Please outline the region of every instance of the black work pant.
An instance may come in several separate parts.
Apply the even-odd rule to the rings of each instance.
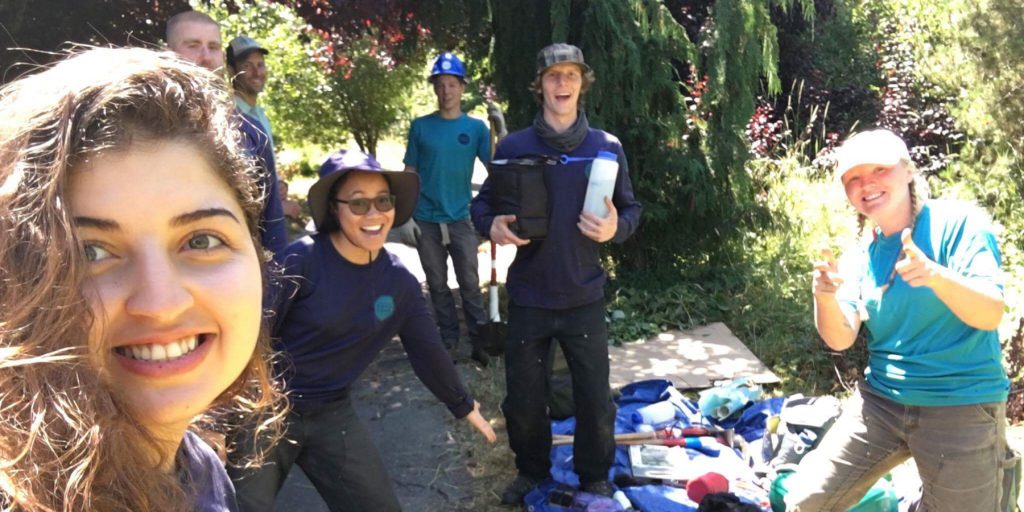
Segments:
[[[308,412],[290,412],[286,420],[286,437],[267,453],[264,464],[254,471],[229,467],[229,473],[234,483],[239,507],[242,512],[273,511],[276,496],[293,465],[298,463],[332,512],[399,511],[400,506],[377,450],[365,426],[357,416],[349,397]]]
[[[549,477],[552,440],[547,404],[550,345],[554,338],[560,343],[571,373],[576,422],[574,453],[574,467],[582,483],[607,480],[609,471],[614,459],[614,423],[616,410],[609,388],[609,365],[604,300],[569,309],[557,310],[526,307],[510,304],[505,350],[507,395],[502,407],[517,468],[521,474],[537,479]]]

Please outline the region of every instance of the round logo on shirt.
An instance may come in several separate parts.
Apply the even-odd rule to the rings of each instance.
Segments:
[[[468,145],[470,141],[470,138],[468,134],[464,133],[460,133],[458,136],[458,140],[461,144],[466,145]]]
[[[391,317],[395,310],[395,303],[393,297],[389,295],[382,295],[374,302],[374,309],[375,315],[378,321],[383,321]]]

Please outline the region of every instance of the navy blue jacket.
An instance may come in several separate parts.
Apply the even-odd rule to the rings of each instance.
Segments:
[[[399,336],[417,377],[458,419],[472,412],[473,400],[466,390],[441,340],[418,281],[395,257],[383,249],[372,263],[357,265],[346,260],[338,253],[327,234],[315,234],[296,241],[287,248],[283,261],[286,276],[297,276],[284,283],[273,323],[272,334],[276,349],[283,351],[285,357],[279,366],[296,411],[304,411],[346,397],[349,387],[395,335]]]
[[[600,244],[584,236],[577,226],[585,197],[589,173],[590,161],[576,161],[550,166],[545,172],[545,180],[548,184],[549,218],[547,237],[517,248],[516,256],[509,269],[506,286],[511,300],[515,305],[550,309],[566,309],[602,300],[605,276],[600,257]],[[612,241],[621,243],[634,233],[638,225],[642,207],[634,196],[628,172],[628,164],[620,142],[615,136],[601,130],[590,129],[582,144],[566,156],[593,158],[600,151],[609,151],[618,155],[619,168],[612,200],[618,212],[618,226]],[[546,144],[532,127],[509,134],[497,146],[494,160],[532,155],[562,155],[559,151]],[[489,237],[494,215],[491,208],[489,179],[485,181],[471,205],[471,215],[475,227],[482,236]]]
[[[242,133],[243,145],[249,157],[255,158],[262,171],[260,175],[260,188],[265,191],[265,195],[260,225],[262,245],[274,254],[279,261],[288,243],[286,226],[278,183],[278,178],[272,146],[269,138],[263,131],[256,119],[238,112],[240,120],[239,128]]]

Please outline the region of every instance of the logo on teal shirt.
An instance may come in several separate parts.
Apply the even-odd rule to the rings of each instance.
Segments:
[[[385,295],[378,297],[374,304],[374,310],[376,318],[380,321],[384,321],[392,316],[395,310],[395,303],[393,297],[389,295]]]

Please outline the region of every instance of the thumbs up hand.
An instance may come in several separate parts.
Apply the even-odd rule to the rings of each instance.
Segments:
[[[820,249],[820,258],[814,262],[814,268],[812,286],[812,290],[816,298],[826,295],[834,295],[843,281],[842,277],[839,274],[837,262],[831,248],[826,245],[822,245]]]
[[[933,287],[941,276],[942,267],[927,257],[913,241],[911,229],[905,228],[901,235],[904,257],[896,263],[895,270],[906,283],[913,287],[918,287],[922,286]]]

